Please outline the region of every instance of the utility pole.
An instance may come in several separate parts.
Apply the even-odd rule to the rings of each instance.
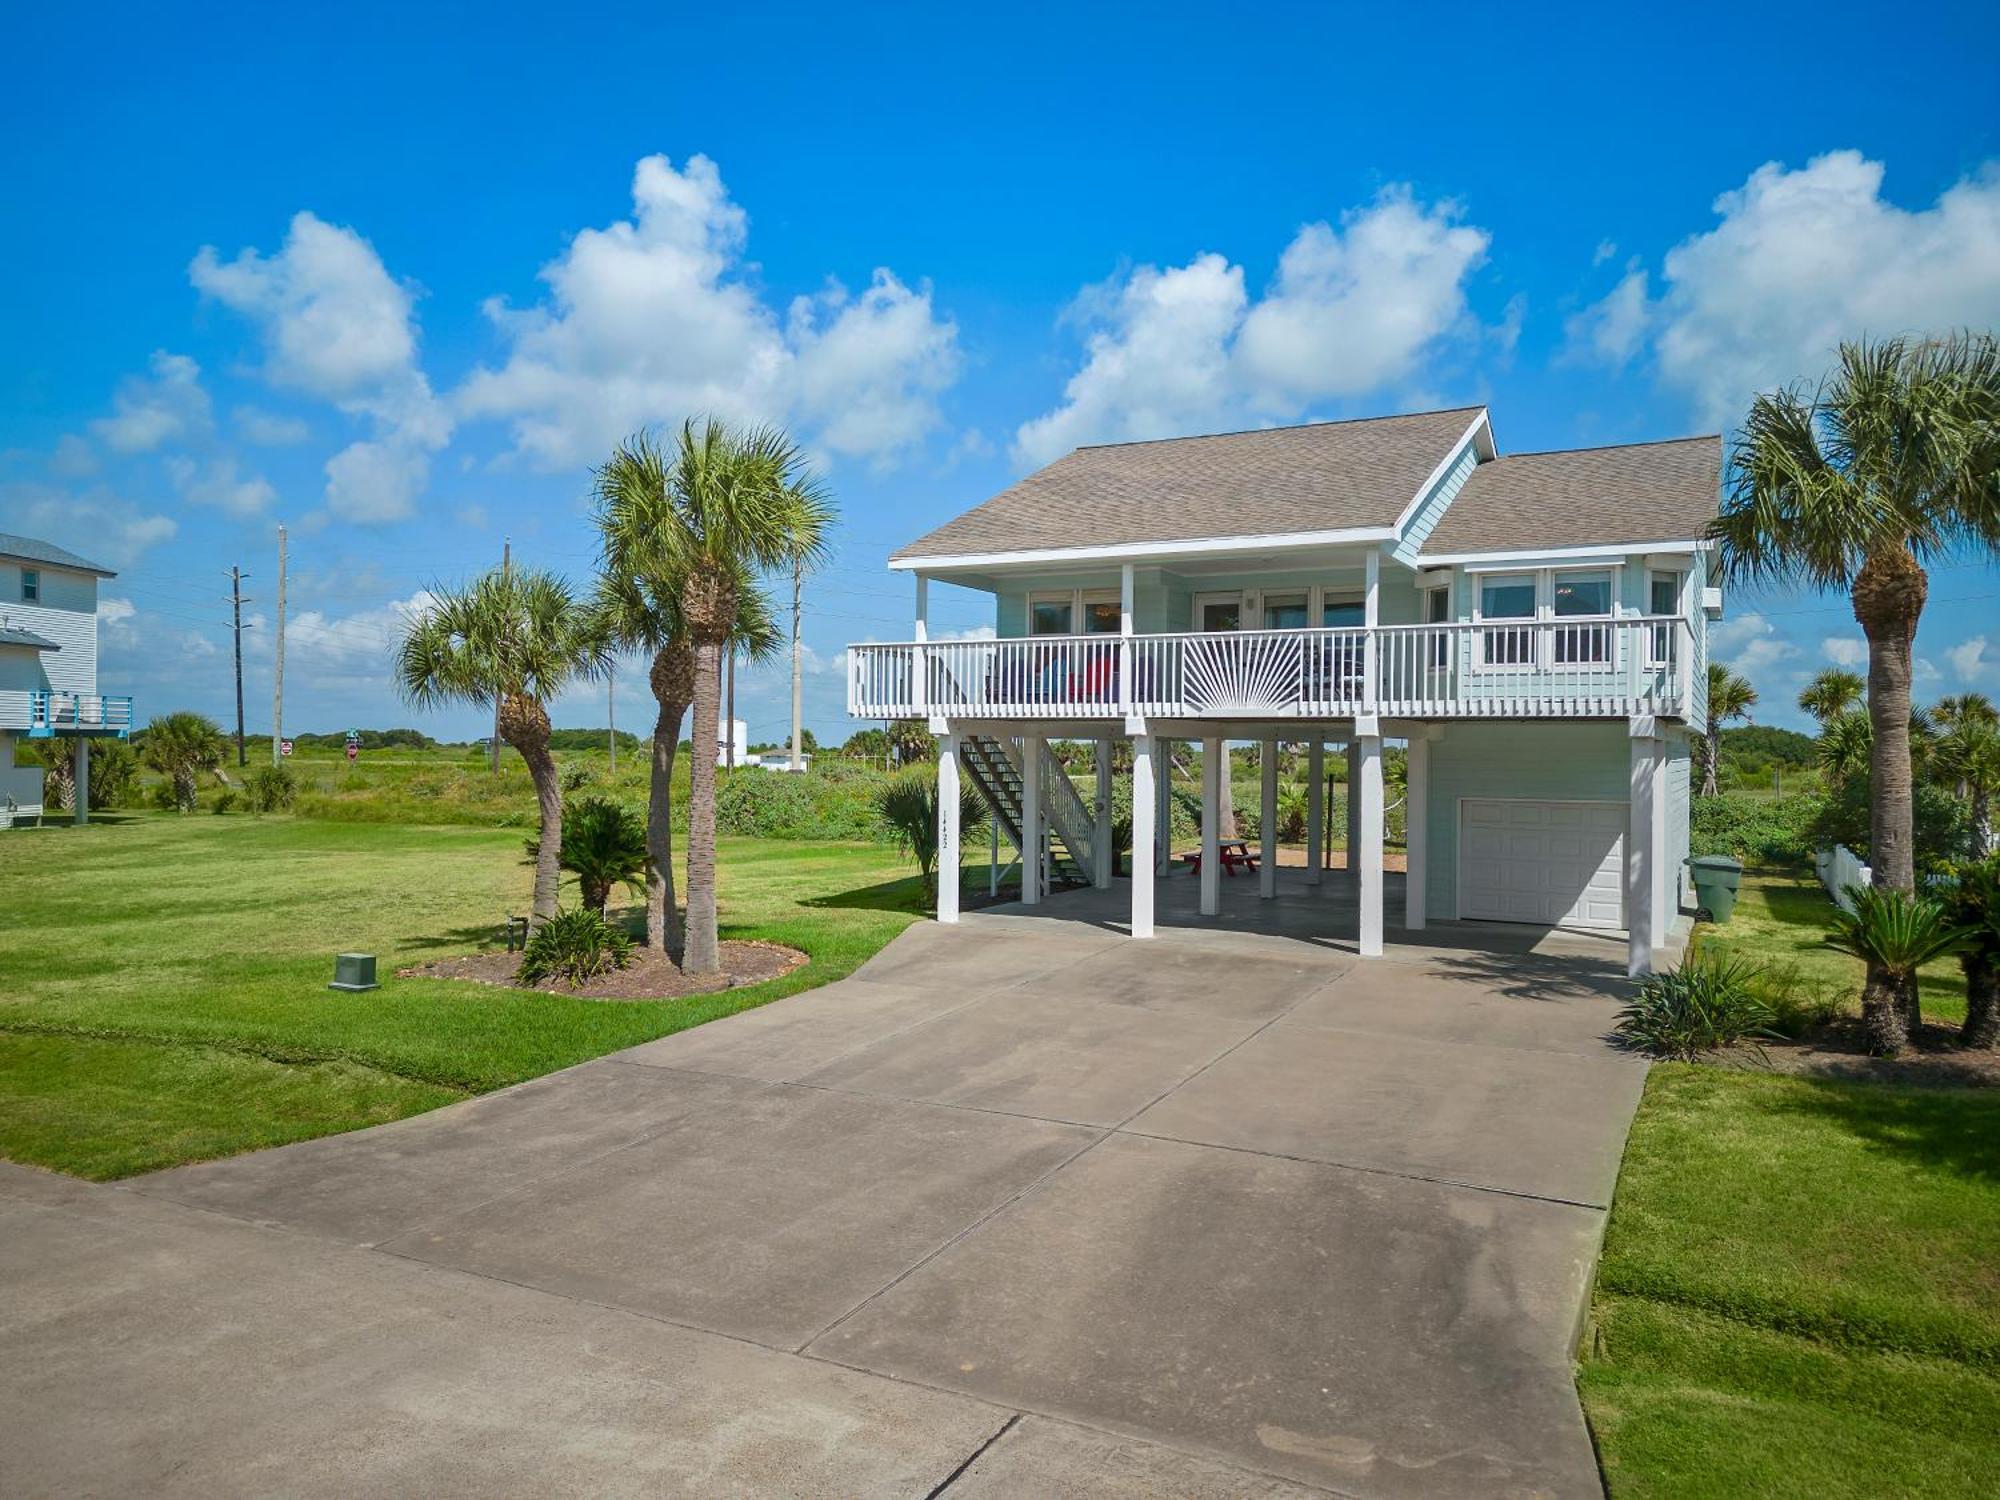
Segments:
[[[497,776],[500,771],[500,746],[501,684],[496,682],[493,730],[490,745],[490,765],[492,774]],[[503,538],[503,575],[511,572],[511,536]]]
[[[250,575],[241,573],[239,566],[232,566],[229,575],[232,585],[231,601],[233,614],[236,716],[236,729],[235,733],[239,767],[247,765],[245,742],[242,655],[242,632],[244,628],[241,615],[241,606],[248,601],[241,593],[241,582]]]
[[[275,632],[273,722],[271,753],[273,767],[279,766],[281,757],[283,680],[284,676],[284,644],[287,574],[287,530],[281,523],[278,527],[278,559]]]
[[[735,687],[736,647],[733,640],[728,644],[726,685],[727,719],[727,765],[732,771],[736,765],[734,694]]]
[[[793,572],[791,713],[792,725],[789,764],[793,773],[804,769],[802,741],[802,665],[801,642],[802,592],[803,558],[795,558]]]

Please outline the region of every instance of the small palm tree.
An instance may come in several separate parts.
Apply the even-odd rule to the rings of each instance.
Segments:
[[[621,882],[643,890],[647,862],[646,827],[636,814],[606,797],[588,796],[570,799],[564,806],[559,867],[577,875],[583,907],[603,917],[612,888]],[[531,861],[539,858],[539,839],[529,839],[525,846]]]
[[[2000,1044],[2000,860],[1990,856],[1979,863],[1961,869],[1947,905],[1949,917],[1964,936],[1958,956],[1967,982],[1967,1006],[1959,1043],[1966,1048],[1991,1049]]]
[[[1957,713],[1947,729],[1935,738],[1928,757],[1935,774],[1955,782],[1961,797],[1967,799],[1976,855],[1983,858],[1994,850],[1991,810],[1991,797],[2000,787],[2000,725],[1989,719]],[[1938,705],[1939,718],[1943,718],[1944,704]]]
[[[877,793],[877,809],[894,834],[900,850],[915,857],[919,865],[927,905],[934,909],[938,892],[939,783],[935,771],[919,766],[887,780]],[[983,798],[968,778],[960,782],[960,833],[975,832],[983,827],[988,812]]]
[[[1720,662],[1709,662],[1708,669],[1707,715],[1704,740],[1702,795],[1713,796],[1719,793],[1718,773],[1721,729],[1724,723],[1738,719],[1748,720],[1750,710],[1758,701],[1757,691],[1747,680]]]
[[[555,761],[549,747],[551,728],[545,704],[575,682],[600,676],[608,660],[608,647],[596,615],[579,604],[565,579],[538,569],[502,568],[489,572],[464,589],[433,588],[429,607],[409,620],[395,654],[395,671],[404,699],[420,709],[449,704],[498,705],[497,724],[501,738],[521,754],[537,793],[539,828],[531,925],[536,927],[556,915],[562,833],[562,798]]]
[[[691,420],[682,425],[667,467],[667,513],[653,543],[662,575],[677,580],[680,618],[691,642],[695,659],[687,871],[688,885],[683,969],[694,975],[711,974],[719,967],[715,845],[716,771],[713,749],[719,742],[720,662],[737,624],[743,580],[749,576],[814,560],[822,554],[833,513],[828,500],[806,472],[800,451],[785,435],[770,427],[736,431],[713,419],[699,425]]]
[[[169,779],[174,806],[181,814],[196,810],[199,774],[218,771],[224,762],[226,747],[220,728],[208,717],[189,711],[178,711],[152,719],[145,732],[142,752],[147,765]]]
[[[1827,668],[1818,673],[1800,694],[1798,700],[1799,707],[1824,726],[1862,704],[1866,685],[1858,674],[1841,668]]]
[[[1839,788],[1858,778],[1865,780],[1871,759],[1873,731],[1869,716],[1862,710],[1850,709],[1824,723],[1816,745],[1817,762],[1830,787]]]
[[[1846,591],[1869,645],[1867,709],[1871,717],[1870,854],[1875,883],[1908,892],[1914,889],[1914,788],[1910,744],[1912,646],[1928,589],[1924,563],[1965,551],[2000,553],[2000,342],[1986,332],[1950,338],[1843,344],[1836,372],[1812,394],[1793,388],[1756,397],[1731,462],[1730,494],[1710,533],[1719,541],[1726,573],[1747,582]]]
[[[1862,959],[1868,968],[1862,995],[1863,1023],[1870,1051],[1885,1057],[1899,1053],[1921,1020],[1918,972],[1922,965],[1955,950],[1964,939],[1941,903],[1882,886],[1850,886],[1846,893],[1854,910],[1835,910],[1833,928],[1826,939],[1828,945]]]
[[[646,830],[647,944],[681,960],[684,934],[674,890],[672,777],[683,722],[695,697],[696,652],[682,612],[678,554],[661,543],[678,528],[671,461],[649,434],[639,433],[622,444],[594,477],[603,565],[594,602],[603,628],[616,648],[650,653],[649,683],[658,707],[653,735]],[[742,572],[736,582],[736,619],[730,642],[754,660],[766,659],[780,644],[766,595]]]
[[[2000,711],[1983,693],[1969,692],[1964,694],[1948,695],[1937,700],[1929,711],[1930,717],[1940,731],[1948,732],[1962,724],[1982,724],[2000,729]]]

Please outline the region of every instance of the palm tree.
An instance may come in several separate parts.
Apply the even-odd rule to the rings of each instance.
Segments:
[[[680,960],[684,933],[674,891],[672,778],[682,724],[695,697],[696,647],[683,619],[678,554],[662,543],[679,529],[671,461],[647,432],[623,442],[596,474],[595,487],[603,563],[595,602],[603,627],[615,647],[650,653],[649,683],[658,707],[653,735],[646,828],[647,944]],[[733,643],[756,661],[777,650],[778,638],[766,595],[739,571]]]
[[[800,451],[777,429],[759,428],[738,432],[713,419],[683,424],[666,465],[667,516],[651,542],[662,577],[677,581],[680,619],[694,649],[693,710],[684,969],[691,974],[711,974],[719,968],[715,858],[716,770],[721,659],[736,628],[745,577],[816,560],[823,552],[833,510],[817,483],[806,474]]]
[[[1967,981],[1967,1008],[1960,1034],[1960,1046],[1990,1050],[2000,1043],[2000,860],[1989,858],[1961,869],[1947,903],[1948,914],[1964,938],[1958,956]]]
[[[894,834],[900,849],[918,861],[927,906],[935,910],[940,878],[959,879],[959,871],[938,871],[940,813],[938,777],[934,769],[920,766],[900,773],[882,784],[877,793],[877,810]],[[968,779],[960,783],[960,833],[976,833],[983,827],[988,814],[984,797]]]
[[[1988,718],[1955,714],[1949,728],[1935,738],[1930,751],[1930,761],[1935,774],[1955,781],[1960,796],[1968,801],[1975,855],[1982,858],[1993,851],[1994,843],[1991,821],[1991,796],[2000,786],[2000,725]],[[1935,712],[1942,719],[1946,705],[1940,704]]]
[[[581,905],[601,917],[605,914],[612,888],[620,882],[637,887],[643,879],[647,860],[644,825],[635,813],[606,797],[586,796],[571,799],[564,807],[559,867],[577,875]],[[529,859],[539,859],[539,840],[525,841]]]
[[[1829,786],[1837,789],[1857,778],[1866,779],[1872,752],[1873,728],[1868,715],[1860,709],[1850,709],[1824,723],[1816,747],[1817,762]]]
[[[1836,909],[1827,945],[1862,959],[1868,967],[1862,995],[1863,1023],[1871,1053],[1888,1057],[1900,1052],[1921,1019],[1918,972],[1925,963],[1956,950],[1966,940],[1941,903],[1886,886],[1847,887],[1853,910]]]
[[[1948,732],[1962,724],[1979,723],[2000,729],[2000,711],[1983,693],[1969,692],[1962,694],[1945,696],[1936,701],[1928,712],[1939,730]]]
[[[1736,719],[1748,719],[1749,711],[1758,701],[1757,691],[1747,680],[1720,662],[1709,662],[1707,671],[1708,685],[1701,796],[1713,796],[1719,793],[1718,774],[1721,728],[1724,723]]]
[[[1909,731],[1913,641],[1928,589],[1924,564],[1964,549],[2000,554],[2000,345],[1991,334],[1841,345],[1838,370],[1811,395],[1793,388],[1756,397],[1731,462],[1730,495],[1713,528],[1728,575],[1751,582],[1847,591],[1869,646],[1867,707],[1873,724],[1870,776],[1870,857],[1876,883],[1901,891],[1914,890],[1914,793]]]
[[[1858,674],[1841,668],[1827,668],[1818,673],[1799,695],[1798,706],[1824,727],[1863,702],[1865,683]]]
[[[607,643],[596,615],[579,604],[566,580],[542,570],[506,567],[488,572],[465,589],[434,588],[429,606],[407,622],[395,656],[395,673],[405,700],[423,710],[450,703],[498,706],[496,722],[500,736],[520,753],[537,791],[539,826],[531,927],[556,915],[563,805],[555,761],[549,749],[550,725],[545,704],[571,684],[600,676],[608,661]]]
[[[192,812],[197,804],[198,776],[203,772],[216,772],[224,762],[226,747],[220,728],[209,718],[191,711],[178,711],[152,719],[144,734],[143,756],[148,766],[169,779],[175,808],[182,813]]]

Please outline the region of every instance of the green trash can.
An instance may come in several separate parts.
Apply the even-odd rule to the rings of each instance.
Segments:
[[[1740,884],[1743,867],[1741,861],[1724,854],[1690,857],[1686,862],[1690,869],[1698,906],[1708,913],[1710,920],[1718,924],[1725,924],[1730,920]]]

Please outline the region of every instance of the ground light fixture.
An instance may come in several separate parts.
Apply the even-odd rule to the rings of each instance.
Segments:
[[[336,955],[334,979],[328,987],[336,991],[357,992],[374,990],[379,987],[376,978],[376,956],[364,953],[341,953]]]

